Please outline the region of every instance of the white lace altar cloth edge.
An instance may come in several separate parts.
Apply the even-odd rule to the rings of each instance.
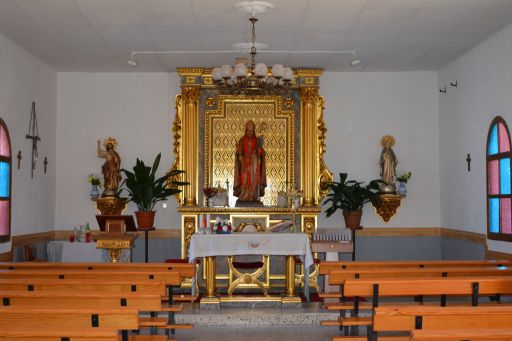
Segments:
[[[195,258],[211,256],[257,255],[281,255],[285,256],[292,255],[303,256],[303,261],[306,270],[314,263],[310,245],[309,236],[305,233],[233,233],[225,235],[219,234],[206,235],[194,234],[191,239],[189,251],[189,261],[192,262]]]

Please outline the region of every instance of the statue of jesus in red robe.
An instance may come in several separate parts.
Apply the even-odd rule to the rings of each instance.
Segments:
[[[233,195],[238,197],[236,206],[241,206],[262,205],[260,198],[265,195],[266,181],[265,152],[263,148],[263,137],[256,137],[255,124],[251,119],[246,123],[245,134],[237,144],[236,149],[235,170]]]

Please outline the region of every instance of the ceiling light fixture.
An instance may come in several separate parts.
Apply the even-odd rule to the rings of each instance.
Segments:
[[[130,58],[127,63],[133,67],[137,67],[136,55],[153,54],[157,55],[162,54],[174,55],[195,54],[203,55],[214,54],[251,54],[251,65],[247,66],[246,62],[238,62],[233,69],[229,64],[212,70],[212,77],[215,83],[222,92],[241,93],[266,93],[281,94],[286,92],[293,80],[293,72],[290,67],[285,67],[280,64],[275,64],[269,74],[268,67],[263,63],[256,64],[255,58],[257,54],[282,54],[286,55],[301,54],[330,54],[339,55],[348,54],[353,55],[349,63],[353,68],[361,63],[356,50],[341,50],[337,51],[323,50],[308,50],[296,51],[274,50],[265,50],[268,45],[256,42],[255,24],[258,20],[255,14],[267,12],[275,6],[271,3],[262,1],[248,1],[234,4],[233,6],[236,11],[243,13],[250,14],[250,20],[252,28],[252,41],[248,43],[237,43],[231,45],[232,50],[197,51],[134,51],[130,53]]]
[[[354,67],[360,64],[361,62],[361,60],[356,57],[350,61],[350,65],[353,67]]]
[[[291,83],[294,77],[291,67],[285,67],[281,64],[276,64],[272,66],[270,75],[268,72],[268,67],[263,63],[256,63],[256,59],[257,51],[255,25],[258,20],[254,15],[254,6],[249,6],[246,10],[252,10],[253,14],[249,19],[252,30],[252,41],[250,48],[251,61],[249,66],[244,62],[238,61],[233,69],[230,65],[213,68],[212,73],[213,81],[221,93],[242,94],[285,94],[288,90]],[[242,43],[234,46],[247,49],[248,45]],[[237,6],[245,4],[243,3],[234,5]],[[263,9],[268,7],[259,7]]]
[[[137,53],[132,52],[130,55],[130,59],[128,61],[128,65],[133,66],[131,67],[136,67],[137,65],[137,63],[135,59],[135,54]]]

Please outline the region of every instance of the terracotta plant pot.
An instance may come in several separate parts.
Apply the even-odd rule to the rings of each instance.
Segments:
[[[157,211],[136,211],[135,213],[137,221],[138,228],[150,228],[154,227],[154,220],[156,212]]]
[[[343,210],[343,214],[345,221],[346,227],[352,229],[360,229],[361,225],[362,211],[349,211]]]

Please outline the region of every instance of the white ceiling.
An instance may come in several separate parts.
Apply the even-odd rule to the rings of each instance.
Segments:
[[[212,66],[230,63],[238,55],[181,55],[137,56],[138,66],[135,70],[127,64],[130,51],[151,50],[228,50],[232,43],[249,41],[249,23],[245,15],[235,12],[232,6],[236,0],[0,0],[0,31],[59,71],[104,71],[108,72],[127,71],[171,71],[180,66]],[[357,50],[363,63],[354,68],[348,66],[349,56],[317,55],[260,55],[257,60],[271,64],[277,62],[295,67],[320,67],[333,71],[436,70],[505,25],[512,21],[512,0],[274,0],[275,8],[269,13],[260,14],[256,29],[258,42],[267,44],[269,50]]]

